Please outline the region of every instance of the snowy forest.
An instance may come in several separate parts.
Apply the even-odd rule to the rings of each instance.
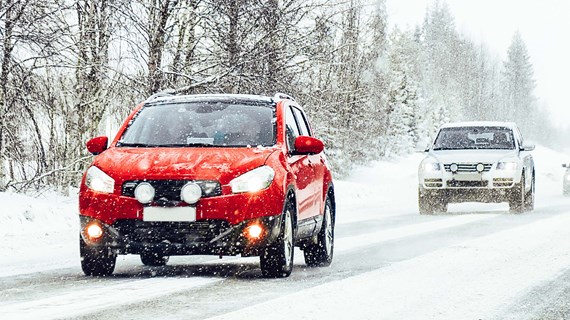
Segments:
[[[295,97],[309,114],[315,134],[325,142],[329,159],[336,174],[342,176],[355,164],[411,152],[428,142],[442,122],[467,120],[505,120],[517,122],[526,137],[538,142],[552,141],[555,134],[534,93],[533,67],[522,35],[516,32],[503,62],[495,53],[457,31],[452,14],[444,1],[435,1],[427,8],[423,23],[409,29],[388,28],[389,15],[382,0],[31,0],[0,0],[0,160],[0,191],[55,189],[64,193],[80,184],[81,175],[92,158],[84,147],[87,139],[100,135],[113,135],[121,122],[137,104],[153,93],[172,88],[182,93],[239,93],[272,95],[276,92],[286,92]]]

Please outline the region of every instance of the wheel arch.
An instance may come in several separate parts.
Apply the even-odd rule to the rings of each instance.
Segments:
[[[292,215],[292,219],[293,227],[296,234],[297,229],[298,211],[298,206],[296,194],[295,189],[293,185],[289,185],[286,190],[283,211],[284,213],[288,206],[292,205],[295,213]]]
[[[331,203],[331,215],[333,220],[333,224],[336,220],[336,201],[334,189],[334,184],[333,186],[332,180],[328,185],[325,195],[325,201],[327,197],[330,199]]]

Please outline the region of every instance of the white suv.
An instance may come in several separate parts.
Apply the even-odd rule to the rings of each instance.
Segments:
[[[427,214],[446,211],[449,202],[508,202],[512,212],[520,212],[534,210],[535,176],[534,163],[530,151],[534,150],[534,145],[526,145],[518,128],[513,122],[462,122],[443,125],[439,130],[433,145],[424,151],[428,153],[419,166],[419,214]]]

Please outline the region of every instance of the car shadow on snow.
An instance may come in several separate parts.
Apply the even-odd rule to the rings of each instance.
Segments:
[[[233,261],[230,262],[190,264],[177,264],[158,267],[141,266],[129,267],[123,267],[117,268],[111,278],[140,278],[163,277],[199,277],[222,278],[245,279],[264,279],[258,262],[241,262]],[[293,274],[296,268],[300,271],[307,267],[303,265],[294,265]]]
[[[510,211],[508,203],[487,203],[467,202],[465,203],[452,203],[448,204],[448,208],[446,212],[437,213],[434,215],[451,216],[461,215],[482,214],[510,214],[517,215],[522,213],[514,213]]]

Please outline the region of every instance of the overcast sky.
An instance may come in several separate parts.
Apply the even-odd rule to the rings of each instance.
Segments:
[[[535,93],[548,107],[548,111],[556,124],[566,126],[570,123],[570,77],[570,0],[446,0],[459,31],[478,42],[483,42],[489,49],[491,53],[504,60],[513,35],[518,28],[529,51],[534,69],[537,86]],[[392,28],[396,23],[402,30],[414,26],[422,21],[427,9],[436,0],[386,0],[389,23]]]

